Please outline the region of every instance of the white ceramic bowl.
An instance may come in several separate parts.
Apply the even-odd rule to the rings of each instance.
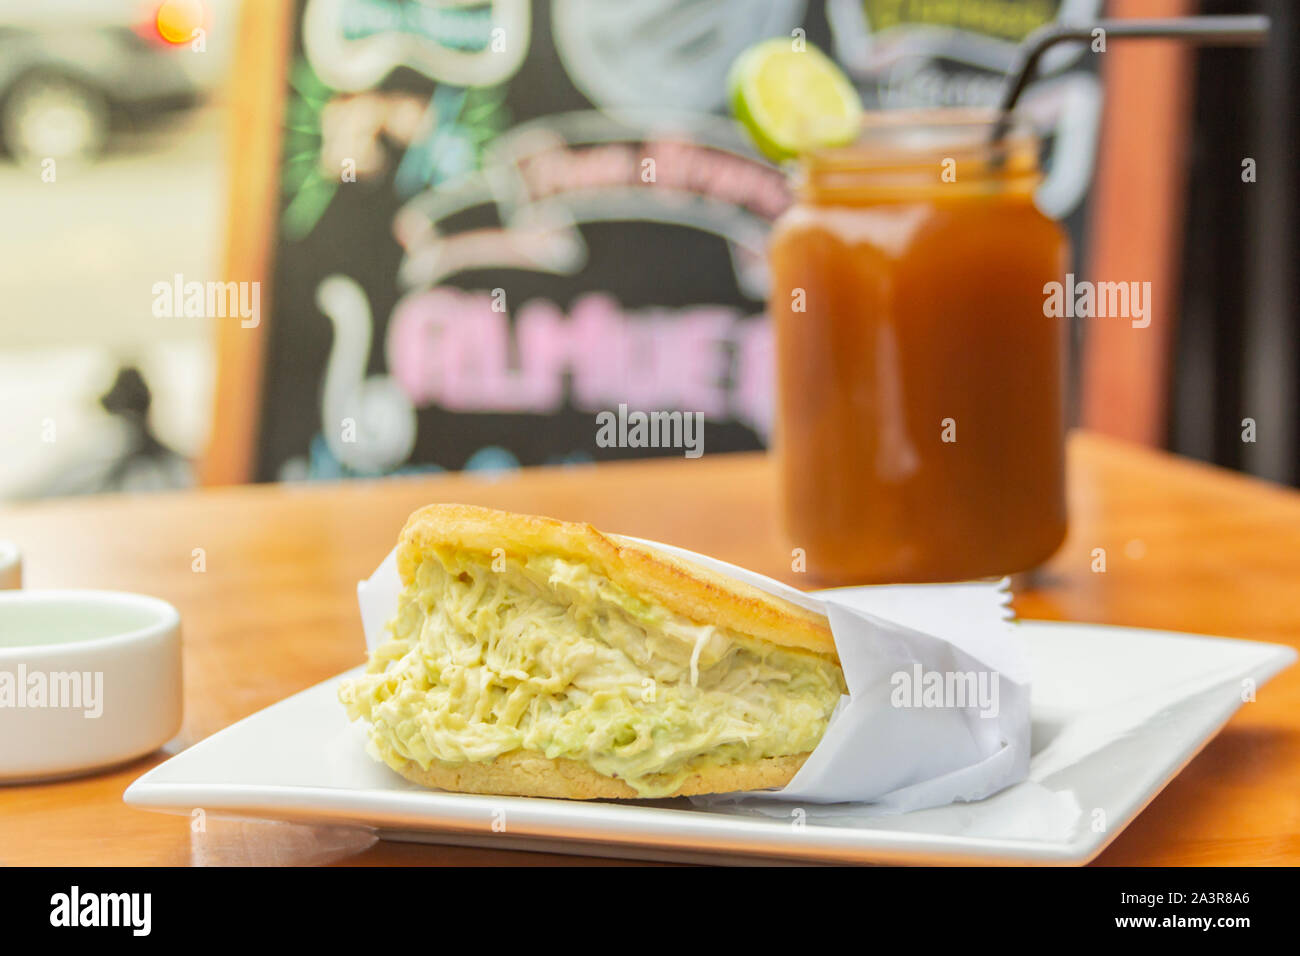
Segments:
[[[22,571],[21,556],[16,546],[10,542],[0,540],[0,590],[15,589],[20,588],[22,583]]]
[[[155,598],[118,592],[82,590],[20,590],[0,592],[0,783],[73,775],[121,763],[154,750],[178,733],[182,714],[180,619],[174,606]]]

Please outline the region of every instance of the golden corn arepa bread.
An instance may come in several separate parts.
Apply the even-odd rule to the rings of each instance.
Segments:
[[[826,617],[719,573],[620,536],[602,534],[590,525],[458,504],[434,504],[415,511],[404,526],[397,551],[397,567],[405,589],[414,590],[422,565],[445,561],[448,553],[481,567],[524,562],[541,554],[586,567],[629,595],[697,625],[721,629],[791,658],[821,661],[820,667],[832,669],[842,693],[843,681]],[[632,799],[778,788],[790,782],[816,742],[796,753],[778,753],[735,762],[708,763],[706,754],[694,764],[683,765],[674,776],[647,777],[652,780],[669,780],[668,787],[648,794],[644,781],[638,787],[575,758],[547,756],[539,750],[521,747],[480,760],[409,759],[390,750],[381,757],[407,779],[424,786],[461,792],[582,799]],[[829,720],[830,700],[838,700],[838,692],[827,696],[821,719]]]
[[[552,553],[591,565],[620,586],[695,621],[711,623],[778,645],[812,651],[839,660],[826,617],[742,582],[617,535],[604,535],[590,525],[461,504],[431,504],[412,513],[401,534],[396,563],[404,584],[411,585],[419,562],[435,547],[482,553],[486,564],[499,548],[508,560],[534,553]]]
[[[536,752],[516,750],[482,763],[447,764],[435,761],[426,770],[411,760],[397,770],[406,779],[429,788],[466,793],[574,799],[641,799],[642,795],[621,780],[598,773],[580,762],[565,758],[548,758]],[[705,767],[693,773],[673,791],[660,798],[780,788],[787,784],[807,758],[806,754],[767,758],[754,763]]]

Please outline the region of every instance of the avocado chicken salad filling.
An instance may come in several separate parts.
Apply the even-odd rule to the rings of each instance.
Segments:
[[[706,767],[809,752],[816,746],[846,686],[836,662],[819,654],[771,645],[716,626],[697,624],[667,609],[640,600],[585,563],[544,554],[492,563],[491,556],[439,550],[422,562],[400,598],[397,615],[388,627],[392,638],[372,652],[366,675],[344,682],[338,694],[351,719],[369,721],[373,747],[388,765],[479,762],[520,749],[581,762],[599,773],[625,781],[643,798],[671,795],[690,774]]]

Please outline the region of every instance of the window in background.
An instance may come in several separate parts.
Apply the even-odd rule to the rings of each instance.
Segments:
[[[160,316],[154,306],[157,284],[219,279],[225,208],[225,109],[220,95],[237,9],[235,0],[180,4],[51,0],[40,4],[0,1],[0,236],[0,448],[0,499],[191,484],[191,460],[205,442],[212,402],[213,334],[210,319]]]

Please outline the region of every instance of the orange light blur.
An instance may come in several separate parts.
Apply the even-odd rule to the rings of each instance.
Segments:
[[[169,44],[178,45],[190,42],[193,38],[195,31],[205,24],[207,11],[204,4],[199,0],[167,0],[158,7],[155,19],[158,35]]]

